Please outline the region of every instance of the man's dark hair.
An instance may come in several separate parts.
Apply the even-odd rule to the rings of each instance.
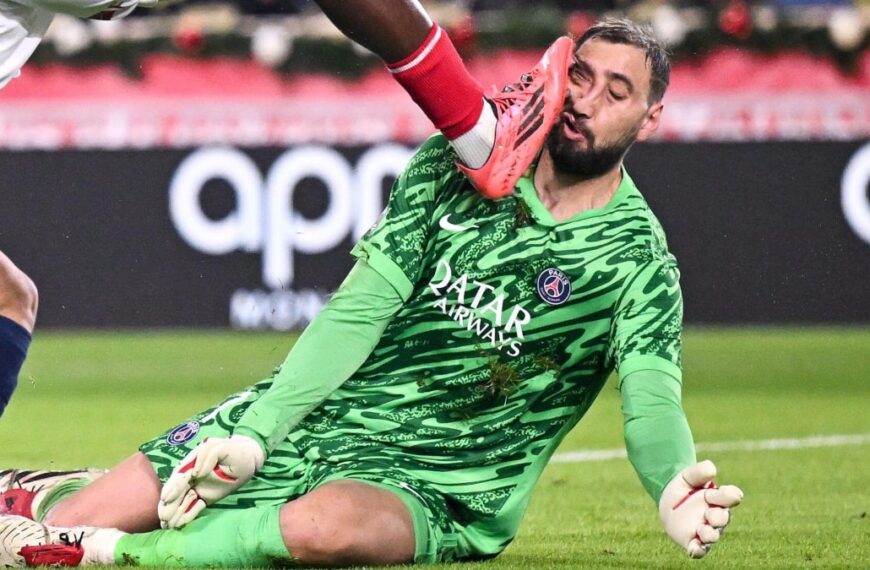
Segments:
[[[656,39],[651,30],[647,27],[639,25],[625,18],[608,18],[597,22],[575,40],[575,51],[584,43],[590,39],[597,38],[613,43],[631,45],[644,51],[651,72],[650,91],[648,99],[649,105],[661,101],[669,83],[670,69],[669,54],[663,45]]]

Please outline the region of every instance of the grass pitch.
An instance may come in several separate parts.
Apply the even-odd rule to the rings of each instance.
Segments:
[[[626,459],[554,464],[545,471],[516,541],[498,558],[487,563],[445,565],[437,568],[525,569],[570,568],[870,568],[870,491],[870,443],[856,445],[758,451],[722,451],[699,454],[718,463],[721,481],[739,484],[747,494],[723,540],[704,561],[690,561],[662,534],[652,502],[643,492]],[[111,465],[133,452],[138,444],[240,388],[268,375],[295,341],[292,335],[185,332],[99,333],[38,332],[12,404],[0,422],[0,466],[57,468]],[[726,442],[841,434],[870,434],[870,329],[785,329],[690,329],[684,337],[685,406],[697,443]],[[622,444],[618,394],[612,381],[559,451],[620,448]]]

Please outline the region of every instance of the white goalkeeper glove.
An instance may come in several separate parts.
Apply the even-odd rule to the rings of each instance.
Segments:
[[[717,488],[713,481],[716,475],[716,467],[711,461],[707,460],[685,468],[672,479],[665,488],[659,502],[659,512],[662,523],[668,535],[693,558],[702,558],[720,538],[724,529],[730,521],[730,508],[739,504],[743,497],[743,493],[737,486],[727,485]]]
[[[250,437],[239,435],[234,435],[228,438],[207,438],[197,446],[178,464],[162,489],[158,507],[158,515],[162,528],[180,528],[192,521],[205,507],[220,500],[247,483],[262,466],[265,460],[265,454],[259,443]]]

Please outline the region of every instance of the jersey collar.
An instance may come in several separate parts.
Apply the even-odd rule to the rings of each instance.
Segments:
[[[538,223],[548,226],[555,226],[572,223],[578,220],[603,214],[612,210],[629,195],[638,192],[634,183],[623,165],[621,169],[622,179],[616,192],[605,206],[584,211],[566,220],[560,222],[554,219],[552,215],[539,198],[533,182],[536,166],[534,164],[523,177],[517,182],[518,195],[527,205]]]

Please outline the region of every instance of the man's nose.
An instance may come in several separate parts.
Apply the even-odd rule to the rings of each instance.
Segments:
[[[571,101],[571,110],[574,115],[584,118],[591,118],[594,116],[598,100],[598,94],[593,90],[589,90],[583,93],[575,93]]]

